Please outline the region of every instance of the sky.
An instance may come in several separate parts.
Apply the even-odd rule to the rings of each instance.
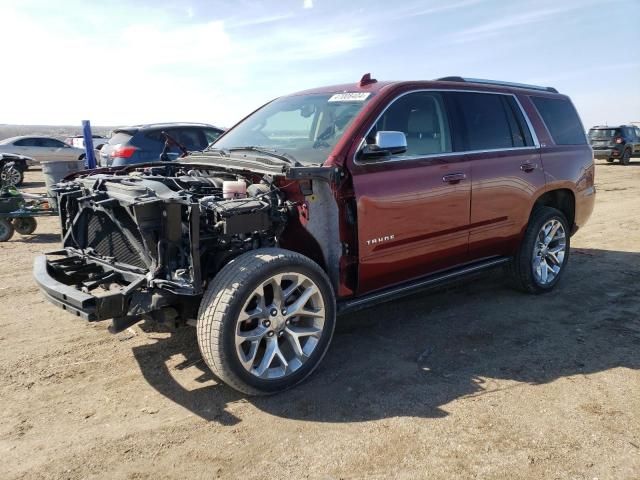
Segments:
[[[366,71],[379,80],[413,80],[455,75],[553,86],[571,96],[586,127],[597,124],[617,124],[640,120],[640,0],[450,0],[446,1],[330,0],[190,0],[142,0],[89,2],[85,0],[0,0],[1,41],[0,46],[0,123],[21,124],[75,125],[88,118],[95,125],[120,125],[166,121],[194,121],[229,127],[271,98],[304,89],[333,84],[357,82]]]

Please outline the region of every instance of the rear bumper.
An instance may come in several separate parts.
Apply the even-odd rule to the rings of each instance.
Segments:
[[[131,293],[142,284],[144,277],[140,275],[140,278],[118,291],[99,296],[93,295],[75,287],[79,283],[77,270],[70,275],[65,272],[64,267],[72,263],[70,257],[65,257],[58,261],[49,261],[45,255],[35,257],[33,268],[33,275],[37,284],[48,301],[74,315],[89,321],[95,321],[128,315]]]
[[[610,148],[612,149],[595,149],[593,150],[594,158],[599,159],[603,159],[616,158],[620,156],[621,155],[619,150],[615,148]]]

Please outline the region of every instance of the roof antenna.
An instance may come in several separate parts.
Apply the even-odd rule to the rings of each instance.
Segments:
[[[359,83],[359,87],[363,87],[367,85],[372,84],[377,82],[377,79],[375,79],[371,78],[371,74],[369,73],[365,73],[362,77]]]

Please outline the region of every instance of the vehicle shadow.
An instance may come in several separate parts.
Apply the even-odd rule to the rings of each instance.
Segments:
[[[631,167],[640,167],[640,158],[633,157],[627,165],[622,165],[617,159],[613,162],[599,161],[596,164],[596,166],[625,167],[623,168]]]
[[[27,243],[60,243],[61,239],[60,234],[48,233],[39,233],[37,231],[32,234],[24,236],[16,233],[11,241],[15,241]]]
[[[280,417],[326,422],[351,422],[400,416],[441,417],[448,415],[442,407],[453,400],[481,395],[504,387],[503,379],[516,382],[505,388],[516,388],[523,384],[543,384],[564,377],[590,374],[618,367],[640,369],[640,300],[632,287],[640,281],[640,253],[575,248],[565,278],[553,292],[539,296],[527,295],[511,290],[501,271],[440,291],[423,294],[375,307],[340,319],[332,345],[322,364],[310,379],[288,392],[270,397],[246,397],[215,381],[199,355],[194,328],[183,329],[164,340],[134,348],[134,354],[147,381],[159,392],[202,418],[224,424],[232,424],[242,420],[225,411],[226,404],[244,398],[261,410]],[[186,359],[177,367],[169,368],[166,361],[180,354]],[[183,387],[184,374],[189,380],[207,385],[194,389]]]
[[[27,188],[45,188],[45,185],[46,186],[44,181],[25,181],[17,187],[20,189]]]

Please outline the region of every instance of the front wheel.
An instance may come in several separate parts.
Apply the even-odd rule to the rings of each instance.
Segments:
[[[569,259],[570,245],[569,227],[565,216],[559,210],[544,206],[535,208],[532,214],[520,247],[511,264],[511,272],[517,286],[525,292],[537,294],[552,290],[558,282],[563,274]]]
[[[217,377],[238,391],[251,395],[273,394],[291,388],[311,374],[325,355],[333,334],[335,323],[335,300],[333,290],[325,273],[317,264],[300,254],[282,249],[272,248],[252,251],[241,255],[225,266],[211,282],[204,296],[198,315],[197,334],[200,350],[208,366]]]
[[[4,184],[12,186],[19,186],[23,183],[24,179],[24,175],[23,170],[18,167],[14,165],[12,166],[3,168],[0,174],[0,178]]]

